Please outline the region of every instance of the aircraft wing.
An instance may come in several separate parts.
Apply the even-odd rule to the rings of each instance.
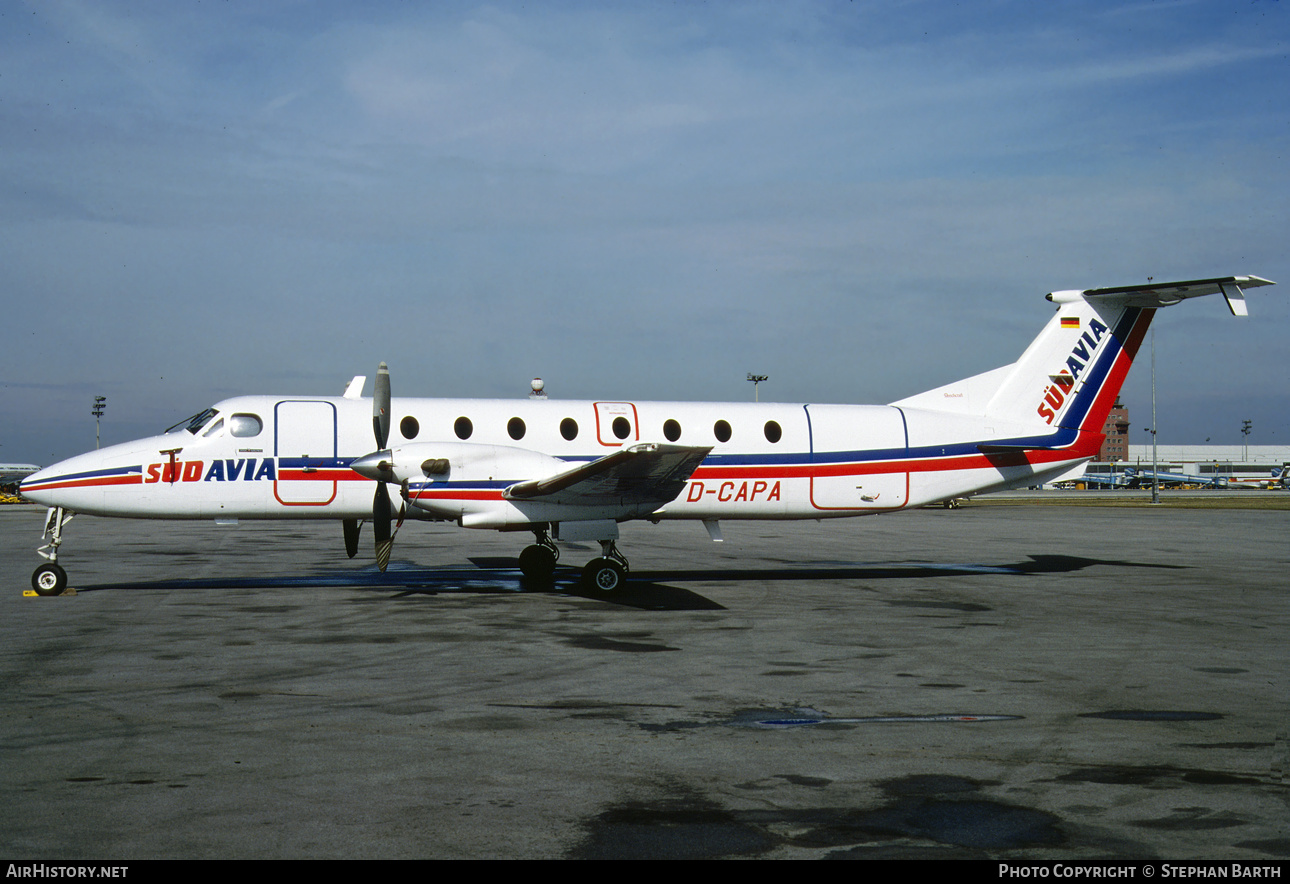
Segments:
[[[710,451],[711,447],[694,447],[656,443],[642,443],[623,448],[596,460],[578,465],[545,478],[520,482],[506,488],[502,494],[506,499],[522,501],[532,500],[569,505],[663,505],[680,495],[687,481]]]
[[[1219,293],[1223,294],[1232,313],[1239,316],[1248,315],[1242,289],[1276,284],[1271,281],[1254,276],[1233,276],[1221,278],[1118,287],[1085,290],[1082,295],[1094,303],[1101,299],[1138,307],[1163,307],[1178,303],[1185,299]]]

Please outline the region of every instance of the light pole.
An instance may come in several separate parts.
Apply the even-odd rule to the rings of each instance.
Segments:
[[[1243,420],[1242,425],[1241,432],[1243,436],[1243,460],[1248,462],[1248,437],[1252,430],[1252,420]]]
[[[100,448],[100,421],[105,409],[106,396],[95,396],[94,406],[91,413],[96,417],[96,449]]]
[[[747,380],[754,383],[755,393],[755,401],[759,401],[759,383],[768,380],[768,376],[762,375],[755,375],[752,373],[747,373]]]
[[[1152,438],[1153,462],[1152,504],[1159,504],[1159,479],[1158,472],[1157,439],[1156,390],[1155,329],[1153,325],[1151,332],[1152,402],[1152,426],[1150,430]]]

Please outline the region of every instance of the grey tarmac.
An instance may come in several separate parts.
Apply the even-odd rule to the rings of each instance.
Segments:
[[[76,595],[26,598],[44,510],[29,506],[0,507],[3,648],[0,855],[9,859],[284,858],[898,858],[1283,860],[1290,856],[1289,511],[995,505],[818,523],[722,523],[725,543],[713,544],[699,524],[624,525],[621,546],[633,569],[625,591],[601,598],[577,585],[577,570],[596,550],[565,547],[554,587],[524,586],[514,563],[526,537],[410,523],[398,534],[389,573],[375,571],[367,529],[358,560],[345,559],[339,524],[135,522],[76,517],[60,555]]]

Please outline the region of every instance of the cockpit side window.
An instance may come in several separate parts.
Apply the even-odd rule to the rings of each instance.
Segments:
[[[219,418],[202,434],[203,438],[210,438],[218,435],[223,431],[224,420],[223,418]]]
[[[182,428],[195,435],[209,422],[218,414],[217,410],[213,408],[208,408],[203,411],[172,426],[165,430],[166,435]]]
[[[263,428],[263,423],[259,416],[251,413],[234,413],[229,420],[231,432],[234,437],[253,437],[259,435]]]

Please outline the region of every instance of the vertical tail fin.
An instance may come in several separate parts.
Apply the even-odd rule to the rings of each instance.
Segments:
[[[999,424],[1002,435],[1017,433],[1025,436],[1026,447],[1067,447],[1077,443],[1081,451],[1096,453],[1107,418],[1156,310],[1201,295],[1223,294],[1233,315],[1246,315],[1242,289],[1274,284],[1258,277],[1238,276],[1126,287],[1053,292],[1046,296],[1059,310],[1015,363],[892,404],[984,417]]]
[[[1098,302],[1077,291],[1051,293],[1048,298],[1059,306],[1056,314],[1018,360],[984,409],[988,416],[1023,425],[1100,433],[1154,314],[1154,308]]]

